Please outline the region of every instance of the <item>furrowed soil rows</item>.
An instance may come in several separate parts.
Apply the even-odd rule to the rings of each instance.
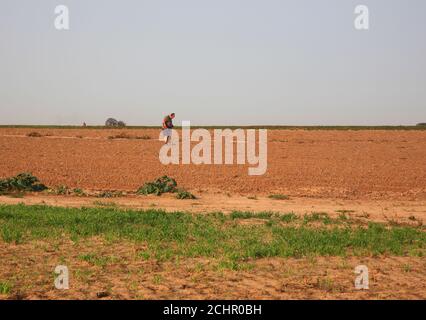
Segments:
[[[268,169],[266,175],[253,177],[247,175],[247,166],[235,165],[177,165],[163,166],[157,158],[162,142],[158,141],[159,129],[55,129],[33,128],[0,128],[0,149],[2,153],[0,164],[0,177],[9,177],[21,172],[31,172],[48,186],[66,185],[70,187],[97,190],[112,190],[135,191],[144,183],[165,175],[175,178],[179,185],[195,193],[206,192],[216,192],[251,195],[282,193],[290,196],[347,199],[381,199],[426,200],[426,131],[372,130],[351,131],[329,130],[268,130]],[[144,137],[139,139],[107,139],[123,132],[132,137]],[[39,132],[42,137],[28,137],[29,132]]]

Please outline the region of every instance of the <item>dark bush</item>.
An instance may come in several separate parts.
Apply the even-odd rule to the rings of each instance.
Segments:
[[[41,184],[37,177],[34,176],[30,173],[21,173],[16,176],[0,180],[0,193],[8,192],[21,191],[33,191],[37,192],[42,191],[47,189],[46,185]]]

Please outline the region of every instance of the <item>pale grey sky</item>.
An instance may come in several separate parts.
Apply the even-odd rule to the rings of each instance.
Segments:
[[[304,125],[394,125],[426,122],[426,1],[421,0],[166,0],[0,0],[0,124],[80,124],[84,121],[90,124],[102,124],[107,117],[114,117],[133,125],[158,125],[166,113],[177,112],[177,121],[190,120],[195,125],[238,125],[261,124]],[[370,31],[357,31],[354,27],[354,7],[360,3],[370,8]],[[70,31],[57,31],[54,27],[54,8],[61,4],[68,5],[70,12]]]

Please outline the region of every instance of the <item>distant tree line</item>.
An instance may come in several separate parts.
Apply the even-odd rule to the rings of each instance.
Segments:
[[[108,127],[114,127],[121,128],[126,126],[126,123],[122,121],[119,121],[113,118],[108,118],[105,123],[105,126]]]

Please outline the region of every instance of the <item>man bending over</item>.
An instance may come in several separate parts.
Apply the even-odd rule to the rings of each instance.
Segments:
[[[171,135],[172,135],[173,123],[172,121],[175,117],[175,113],[171,113],[171,114],[164,117],[162,125],[162,133],[164,138],[165,136],[165,144],[169,143]]]

